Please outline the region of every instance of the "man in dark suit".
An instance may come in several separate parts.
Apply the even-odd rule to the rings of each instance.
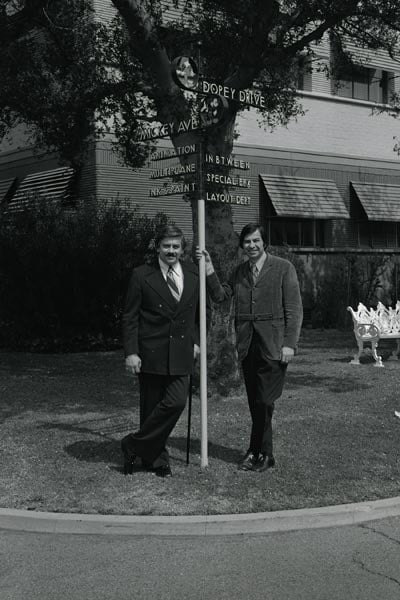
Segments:
[[[185,241],[182,231],[174,226],[167,226],[160,231],[155,242],[158,257],[154,264],[144,265],[134,269],[129,286],[123,318],[123,333],[126,367],[128,372],[138,374],[140,389],[140,430],[124,437],[121,442],[124,459],[124,474],[132,473],[135,457],[141,457],[143,466],[161,477],[172,476],[166,443],[186,404],[190,376],[195,358],[200,353],[198,316],[199,282],[198,269],[193,263],[179,261],[185,249]]]
[[[274,465],[272,434],[272,419],[275,402],[281,395],[288,362],[293,358],[301,329],[303,311],[297,276],[293,264],[286,260],[267,253],[263,228],[259,224],[250,223],[243,228],[240,237],[240,245],[249,260],[240,264],[233,272],[226,283],[221,284],[214,270],[210,256],[207,251],[196,250],[198,259],[204,254],[206,263],[207,285],[212,300],[220,302],[233,297],[235,305],[235,323],[238,357],[241,362],[252,422],[250,441],[246,454],[239,464],[240,470],[261,472]]]

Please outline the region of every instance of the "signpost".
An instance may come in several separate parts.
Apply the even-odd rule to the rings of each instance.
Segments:
[[[201,450],[201,467],[204,468],[208,466],[208,419],[207,414],[208,410],[207,401],[207,333],[206,310],[206,283],[205,258],[203,254],[199,262],[199,285],[200,289],[199,304],[200,352],[200,396]],[[198,194],[197,198],[198,220],[198,242],[200,251],[205,250],[205,202],[203,192],[203,135],[200,131],[199,141],[198,164]],[[198,64],[197,69],[200,70],[201,61],[199,44],[198,49]],[[201,74],[198,72],[199,80]],[[201,118],[201,114],[199,114],[199,121]]]
[[[206,285],[205,258],[203,255],[199,262],[199,283],[200,287],[199,308],[200,334],[200,386],[201,428],[201,468],[208,467],[208,454],[207,401],[207,340],[206,317]],[[198,177],[198,198],[197,202],[198,216],[198,242],[200,251],[205,249],[205,201],[203,191],[203,176],[202,172],[203,152],[203,143],[201,139],[199,144]]]

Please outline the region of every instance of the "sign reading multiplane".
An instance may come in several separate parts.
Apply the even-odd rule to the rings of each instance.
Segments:
[[[167,177],[171,177],[188,174],[196,172],[196,165],[193,163],[183,165],[176,165],[155,170],[151,172],[150,177],[152,179],[158,179]]]

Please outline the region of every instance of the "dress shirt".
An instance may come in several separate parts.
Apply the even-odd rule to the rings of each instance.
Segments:
[[[175,282],[178,288],[180,297],[182,295],[183,287],[183,272],[182,267],[179,261],[172,266],[173,273]],[[159,258],[159,263],[163,277],[167,282],[167,273],[170,267],[170,266],[160,259]]]
[[[254,265],[257,267],[258,275],[258,277],[264,265],[265,261],[267,257],[265,251],[256,263],[253,263],[249,261],[249,267],[252,272]]]

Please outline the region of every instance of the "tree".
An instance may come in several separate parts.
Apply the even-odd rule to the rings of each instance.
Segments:
[[[353,58],[346,50],[346,36],[364,48],[384,49],[393,55],[398,48],[400,25],[400,6],[397,0],[246,0],[169,0],[169,6],[181,9],[175,20],[165,21],[166,0],[110,0],[116,9],[117,17],[109,28],[93,20],[89,0],[72,0],[66,3],[59,0],[0,0],[0,30],[2,57],[0,75],[4,84],[0,93],[0,120],[3,133],[19,120],[31,125],[37,142],[45,148],[57,148],[66,160],[81,164],[82,150],[93,136],[108,132],[112,115],[117,143],[126,163],[135,168],[143,164],[151,144],[138,144],[136,133],[143,120],[156,120],[163,123],[192,116],[196,106],[194,100],[177,85],[172,75],[171,62],[177,56],[194,56],[201,48],[201,70],[205,79],[239,90],[253,88],[263,95],[266,105],[259,110],[260,118],[267,128],[282,124],[302,114],[295,83],[299,56],[314,58],[314,46],[329,32],[341,58],[351,62]],[[208,244],[214,247],[215,257],[233,258],[236,246],[232,223],[232,210],[229,204],[210,202],[206,204]],[[223,124],[209,131],[205,142],[208,152],[225,156],[232,152],[237,114],[246,109],[236,101],[229,101]],[[176,147],[198,141],[199,132],[190,131],[171,138]],[[97,130],[94,125],[93,113],[97,118]],[[192,202],[195,222],[196,205]]]

